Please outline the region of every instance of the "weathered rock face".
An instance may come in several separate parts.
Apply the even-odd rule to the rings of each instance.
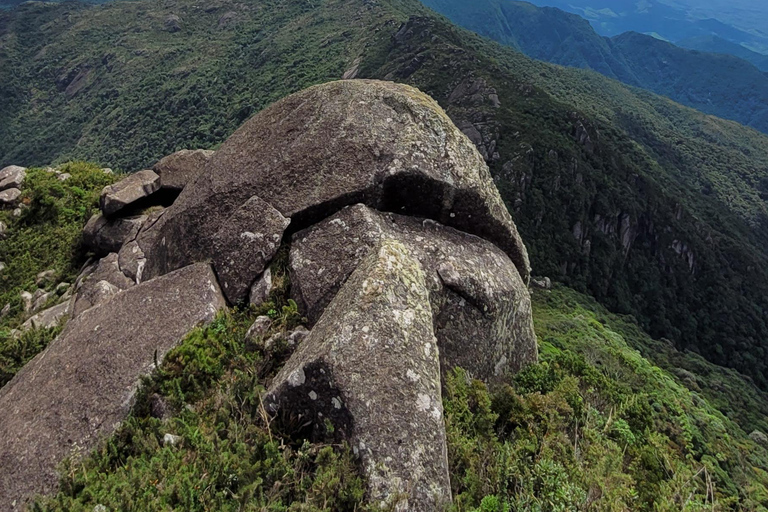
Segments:
[[[109,219],[103,215],[98,214],[91,216],[83,231],[83,243],[98,256],[104,256],[110,253],[119,251],[127,243],[135,239],[143,223],[147,220],[147,216],[138,216],[123,218]]]
[[[407,86],[372,81],[343,81],[310,88],[273,105],[247,122],[216,152],[182,151],[160,160],[153,171],[140,171],[103,190],[100,215],[92,217],[84,231],[84,243],[101,260],[91,260],[73,285],[46,292],[56,281],[21,296],[29,316],[36,307],[73,297],[27,321],[51,326],[71,316],[61,336],[0,391],[0,509],[22,504],[30,495],[55,489],[55,466],[76,446],[87,451],[125,417],[138,380],[193,326],[212,319],[218,308],[246,300],[261,306],[273,287],[269,266],[284,239],[291,238],[290,271],[292,294],[315,327],[270,335],[270,316],[259,317],[245,336],[247,350],[280,344],[295,352],[272,383],[264,403],[283,422],[311,436],[348,438],[367,476],[369,499],[396,510],[437,511],[451,501],[441,397],[441,373],[457,365],[490,382],[537,359],[528,291],[529,268],[526,250],[477,150],[430,98]],[[158,396],[157,417],[166,416]]]
[[[56,465],[77,450],[87,452],[102,438],[111,433],[128,412],[140,378],[152,370],[156,353],[160,360],[185,334],[201,322],[209,322],[225,303],[209,265],[200,263],[183,269],[119,293],[101,306],[92,308],[69,322],[62,335],[18,373],[13,380],[0,389],[0,484],[0,510],[17,510],[35,493],[53,491],[57,484]]]
[[[188,186],[160,220],[139,235],[138,242],[147,257],[146,276],[156,276],[192,262],[216,257],[212,239],[237,209],[257,195],[298,228],[309,225],[349,204],[364,203],[377,209],[429,218],[490,240],[507,253],[526,282],[530,271],[526,249],[491,179],[490,172],[471,142],[458,130],[433,99],[406,85],[358,80],[327,83],[293,95],[260,112],[240,128],[217,151],[192,186]]]
[[[23,182],[26,176],[26,168],[18,166],[12,165],[0,170],[0,190],[4,190],[12,188],[20,189]]]
[[[294,235],[290,259],[292,293],[311,321],[316,321],[361,260],[383,240],[394,239],[403,244],[424,268],[444,372],[459,365],[478,378],[491,382],[509,371],[515,372],[537,360],[537,349],[528,290],[507,255],[488,241],[441,225],[433,221],[374,211],[362,204],[345,209],[325,221]]]
[[[5,206],[14,205],[17,201],[21,195],[21,191],[16,188],[10,188],[5,190],[0,191],[0,206]]]
[[[163,158],[155,164],[153,168],[154,172],[160,176],[161,188],[170,190],[181,191],[187,184],[195,179],[204,169],[208,161],[214,153],[213,151],[203,150],[182,150]]]
[[[120,269],[118,262],[118,254],[111,253],[83,272],[77,282],[74,295],[72,313],[75,318],[83,312],[110,299],[120,291],[125,290],[133,286],[135,282],[126,276]]]
[[[280,416],[283,421],[310,422],[314,430],[324,430],[325,420],[330,420],[335,430],[349,438],[355,452],[359,455],[368,480],[369,496],[374,502],[391,503],[402,493],[408,497],[397,503],[395,510],[439,510],[451,500],[440,387],[440,368],[426,278],[419,261],[411,256],[405,246],[393,240],[385,240],[359,266],[329,305],[324,315],[275,379],[265,399],[268,409]]]
[[[284,232],[290,222],[268,203],[257,196],[253,196],[236,210],[221,226],[212,238],[212,246],[213,264],[224,292],[230,302],[235,303],[247,296],[253,282],[264,270],[278,249]]]
[[[115,184],[107,186],[102,192],[100,199],[100,206],[104,215],[111,216],[128,206],[151,195],[160,188],[160,177],[153,171],[149,170],[145,170],[130,175]]]

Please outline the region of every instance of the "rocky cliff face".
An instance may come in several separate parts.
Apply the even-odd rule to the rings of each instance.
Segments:
[[[76,451],[89,451],[126,416],[139,381],[183,335],[199,323],[211,321],[219,309],[261,297],[270,275],[265,271],[282,244],[290,245],[290,270],[294,294],[312,329],[294,340],[295,351],[264,396],[264,405],[276,422],[302,422],[310,437],[332,435],[350,442],[367,478],[369,499],[398,510],[437,510],[451,501],[441,397],[441,375],[458,365],[490,383],[538,359],[527,284],[530,272],[526,249],[478,151],[431,98],[408,86],[372,81],[341,81],[314,87],[284,99],[248,121],[216,153],[187,151],[164,158],[151,170],[140,171],[103,190],[100,212],[85,227],[84,241],[98,257],[81,272],[70,300],[55,307],[71,318],[60,336],[0,391],[0,461],[5,469],[0,479],[0,508],[19,509],[31,495],[56,488],[55,466]]]

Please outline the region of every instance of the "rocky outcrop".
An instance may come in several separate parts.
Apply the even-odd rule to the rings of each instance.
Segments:
[[[61,336],[22,369],[0,392],[0,468],[0,510],[19,510],[32,494],[53,491],[57,484],[56,465],[66,457],[86,453],[102,438],[111,433],[128,412],[141,377],[151,371],[156,360],[160,360],[185,334],[201,322],[209,322],[225,303],[209,265],[200,263],[118,293],[108,302],[84,312],[68,324]]]
[[[177,191],[181,191],[189,182],[193,181],[204,169],[208,161],[215,152],[206,150],[182,150],[163,158],[154,165],[153,171],[160,176],[160,184],[162,189],[167,189]]]
[[[268,299],[273,286],[270,266],[283,242],[291,242],[289,279],[276,281],[275,287],[292,286],[292,294],[310,324],[270,336],[271,317],[260,316],[245,335],[246,350],[280,348],[289,358],[263,399],[275,420],[312,437],[349,440],[367,477],[368,499],[395,510],[434,511],[451,503],[441,396],[441,376],[457,365],[489,383],[538,359],[527,285],[530,273],[526,249],[477,149],[431,98],[408,86],[372,81],[341,81],[314,87],[276,103],[245,123],[217,152],[183,151],[160,160],[153,171],[141,171],[103,189],[100,215],[93,216],[84,230],[83,243],[95,255],[73,285],[73,299],[41,313],[36,321],[50,325],[70,317],[62,335],[0,391],[0,465],[13,469],[0,473],[0,507],[55,488],[55,465],[76,446],[87,451],[126,415],[138,380],[194,325],[211,320],[220,307],[249,300],[258,307]],[[41,289],[22,298],[29,310],[57,294]],[[465,93],[491,95],[475,84]]]
[[[102,192],[100,199],[100,206],[102,211],[105,216],[111,216],[130,205],[142,199],[146,198],[155,192],[160,189],[160,177],[153,171],[149,170],[145,170],[130,175],[117,183],[106,187]]]
[[[443,370],[461,366],[479,379],[493,381],[510,371],[516,372],[537,359],[537,353],[529,295],[526,287],[508,256],[488,241],[441,225],[433,221],[374,211],[362,204],[344,209],[333,217],[294,235],[290,259],[292,294],[312,322],[317,320],[352,272],[369,252],[386,239],[397,239],[419,261],[425,273]]]
[[[337,434],[346,436],[359,456],[368,480],[369,497],[375,503],[394,505],[394,510],[439,510],[451,500],[440,386],[440,368],[427,280],[420,264],[405,246],[396,241],[386,240],[363,261],[328,306],[324,315],[275,379],[265,399],[266,407],[285,421],[311,425],[315,435],[324,436],[329,421]]]
[[[149,278],[193,262],[216,257],[213,238],[236,210],[255,196],[272,206],[298,230],[350,204],[363,203],[377,209],[428,218],[487,239],[508,253],[526,283],[530,272],[527,252],[491,178],[487,165],[470,142],[431,98],[408,86],[389,83],[353,80],[322,84],[291,96],[260,112],[236,131],[211,158],[206,169],[151,228],[141,231],[137,240],[147,258],[145,273]]]

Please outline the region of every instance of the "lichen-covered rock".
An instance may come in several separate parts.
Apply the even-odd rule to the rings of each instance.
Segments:
[[[218,278],[226,297],[233,304],[248,298],[249,291],[258,276],[262,274],[279,247],[283,233],[291,221],[284,217],[268,203],[257,196],[253,196],[238,208],[221,226],[212,238],[212,259]]]
[[[211,158],[205,169],[153,226],[142,231],[137,240],[147,257],[146,275],[155,276],[190,263],[212,257],[213,237],[241,205],[256,195],[298,227],[309,226],[349,204],[364,203],[377,209],[430,218],[490,240],[509,255],[526,283],[530,269],[526,250],[493,182],[487,166],[468,138],[458,130],[435,101],[412,87],[386,82],[355,80],[327,83],[299,92],[265,109],[240,127]]]
[[[12,188],[20,189],[26,177],[26,168],[18,166],[12,165],[0,170],[0,191]]]
[[[195,179],[204,169],[208,161],[215,152],[207,150],[182,150],[163,158],[154,165],[153,169],[160,177],[161,188],[170,190],[181,191],[187,184]]]
[[[142,199],[146,198],[160,189],[160,178],[153,170],[145,170],[129,175],[122,180],[114,184],[106,186],[101,194],[100,201],[100,207],[105,216],[111,216]]]
[[[265,406],[282,421],[301,425],[310,424],[315,436],[328,436],[327,421],[333,425],[335,435],[345,435],[360,458],[367,479],[369,496],[374,502],[397,503],[395,510],[433,511],[442,509],[451,500],[440,386],[440,368],[427,285],[420,263],[408,254],[406,247],[396,241],[385,240],[354,272],[307,337],[274,380],[265,399]]]
[[[160,360],[188,332],[202,322],[210,322],[225,304],[209,264],[197,264],[120,292],[108,302],[84,312],[77,318],[70,320],[62,334],[0,390],[0,482],[0,510],[21,510],[33,494],[53,492],[58,482],[56,467],[65,457],[89,452],[102,438],[111,434],[128,413],[140,379],[152,370],[155,360]]]
[[[9,188],[0,192],[0,206],[5,206],[14,205],[18,200],[21,195],[21,191],[16,188]]]
[[[101,214],[95,214],[89,220],[83,230],[83,244],[98,256],[104,256],[113,252],[119,252],[123,245],[135,239],[143,223],[147,220],[147,216],[138,216],[122,218],[109,219],[105,216]]]
[[[460,365],[476,377],[489,381],[497,380],[507,372],[515,372],[537,360],[537,342],[533,327],[531,305],[529,292],[508,256],[490,242],[431,221],[374,211],[364,205],[355,205],[308,229],[294,235],[290,257],[290,270],[293,296],[310,321],[316,321],[358,264],[385,239],[396,239],[422,264],[426,277],[444,372]]]

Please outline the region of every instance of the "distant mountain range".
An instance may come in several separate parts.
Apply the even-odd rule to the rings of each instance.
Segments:
[[[750,62],[738,57],[685,49],[644,34],[628,32],[610,38],[599,35],[585,19],[557,8],[537,7],[531,3],[506,0],[480,0],[470,3],[459,0],[423,0],[427,6],[445,15],[456,23],[487,37],[513,47],[534,58],[562,65],[595,70],[607,76],[670,98],[678,102],[716,116],[734,120],[768,133],[768,76]],[[705,51],[717,46],[738,45],[710,36],[688,39],[688,46],[698,45]],[[768,64],[768,58],[739,46],[740,52],[765,69]]]
[[[764,30],[768,23],[768,12],[763,1],[748,0],[566,0],[532,0],[537,6],[551,6],[582,16],[590,21],[594,28],[602,35],[610,37],[629,31],[651,34],[675,43],[688,39],[704,36],[716,36],[729,42],[744,46],[761,53],[768,53],[768,33]]]

